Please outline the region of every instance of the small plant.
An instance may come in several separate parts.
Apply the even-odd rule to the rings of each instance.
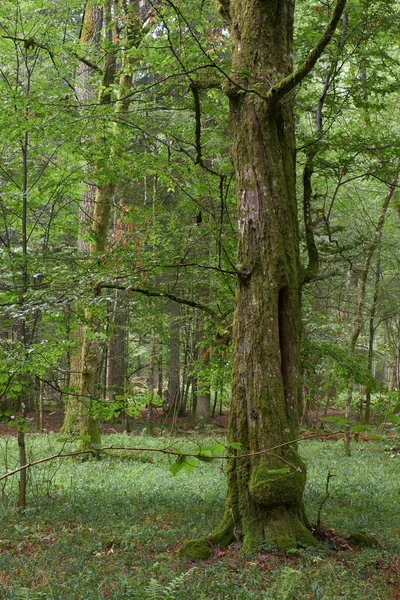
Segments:
[[[303,575],[301,571],[286,566],[283,570],[278,582],[273,587],[269,589],[264,597],[264,600],[293,600],[299,598],[296,592]]]
[[[175,577],[166,585],[159,583],[156,579],[152,578],[146,587],[146,597],[149,600],[173,600],[176,598],[176,594],[180,587],[183,585],[195,568],[193,568]]]

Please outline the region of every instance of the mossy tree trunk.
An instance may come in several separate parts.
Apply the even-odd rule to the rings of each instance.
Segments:
[[[251,550],[265,540],[283,551],[295,547],[298,541],[312,542],[303,510],[302,496],[306,478],[305,467],[297,453],[294,444],[278,447],[296,438],[299,409],[300,358],[300,283],[299,240],[295,183],[295,143],[293,110],[290,98],[271,106],[254,93],[244,93],[231,85],[228,89],[239,214],[238,278],[233,337],[233,364],[232,401],[229,428],[229,440],[241,443],[241,455],[276,448],[269,453],[231,461],[228,470],[228,495],[224,526],[229,523],[233,532],[242,534],[245,547]],[[244,88],[267,92],[266,82],[271,78],[276,81],[288,75],[292,70],[293,2],[251,1],[246,2],[232,1],[230,5],[233,73],[237,82]],[[275,474],[269,471],[290,467],[289,474]]]
[[[232,72],[223,89],[229,98],[230,116],[238,205],[238,276],[233,334],[233,367],[231,407],[228,434],[229,442],[240,442],[240,458],[230,460],[227,469],[228,485],[225,515],[220,525],[207,540],[190,542],[181,549],[180,556],[208,555],[207,542],[227,546],[235,537],[242,538],[244,549],[252,551],[263,542],[285,552],[301,543],[314,543],[304,510],[302,497],[306,479],[306,468],[297,452],[295,440],[298,433],[300,387],[300,340],[301,336],[300,299],[301,276],[295,181],[295,140],[292,90],[310,71],[332,36],[346,2],[338,0],[325,33],[299,69],[292,73],[294,0],[224,0],[220,7],[223,15],[229,20],[231,40]]]
[[[66,434],[74,434],[78,431],[80,409],[79,390],[82,367],[81,360],[84,328],[81,323],[74,335],[77,343],[71,358],[69,384],[73,393],[67,398],[63,423],[59,433]],[[81,54],[89,53],[99,42],[103,17],[103,9],[95,3],[85,2],[80,37]],[[87,181],[79,209],[79,222],[78,251],[82,253],[88,253],[89,247],[84,234],[88,232],[86,222],[92,218],[95,193],[95,184]],[[94,100],[96,96],[93,84],[93,68],[82,61],[77,68],[76,77],[76,91],[79,102],[84,105]]]
[[[103,390],[101,374],[103,358],[102,324],[105,316],[98,301],[102,293],[99,283],[95,281],[91,291],[91,300],[85,310],[85,324],[83,330],[83,338],[81,356],[81,367],[79,391],[80,403],[80,436],[90,436],[90,442],[83,440],[81,444],[84,448],[89,444],[100,445],[101,441],[100,428],[97,420],[93,414],[94,403],[102,396]],[[89,250],[91,257],[100,260],[105,251],[108,235],[112,203],[115,190],[115,182],[109,182],[101,185],[97,185],[95,191],[92,227],[91,226],[92,238]],[[114,82],[116,67],[116,57],[112,39],[112,0],[107,0],[104,4],[104,22],[105,38],[109,45],[104,57],[104,61],[99,101],[99,105],[108,105],[111,100],[111,86]]]
[[[81,399],[80,436],[89,435],[91,444],[100,445],[100,430],[98,422],[93,415],[93,405],[103,392],[101,374],[103,359],[102,325],[105,319],[102,311],[89,306],[85,310],[85,323],[81,365],[82,365],[79,394]],[[106,249],[113,198],[116,191],[117,183],[114,172],[108,171],[109,181],[97,186],[95,193],[90,253],[94,259],[103,260]],[[112,100],[112,87],[115,80],[117,47],[114,43],[113,33],[119,39],[118,19],[115,20],[115,32],[112,28],[116,5],[110,0],[104,2],[104,27],[108,50],[105,54],[99,105],[109,105]],[[132,67],[125,53],[123,53],[119,80],[120,92],[115,106],[116,132],[115,138],[118,143],[118,118],[126,116],[132,99],[129,93],[132,86]],[[122,15],[129,24],[125,32],[125,49],[128,50],[139,45],[144,34],[139,14],[140,4],[138,0],[130,4],[121,2]],[[92,306],[97,307],[102,292],[100,283],[94,282],[92,289]],[[116,155],[116,148],[111,148],[110,159]],[[84,441],[83,446],[88,442]]]

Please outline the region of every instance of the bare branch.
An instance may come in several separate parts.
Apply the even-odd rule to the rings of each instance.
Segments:
[[[201,303],[177,296],[169,292],[160,292],[124,285],[100,283],[98,287],[108,289],[119,289],[137,293],[150,297],[168,298],[180,304],[183,304],[204,311],[217,321],[221,321],[222,316],[219,315],[208,306]]]

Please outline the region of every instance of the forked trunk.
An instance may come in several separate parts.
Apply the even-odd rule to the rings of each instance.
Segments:
[[[238,279],[233,339],[233,368],[232,401],[229,429],[229,441],[241,443],[240,454],[253,454],[247,458],[232,460],[229,466],[227,508],[223,526],[230,524],[233,532],[241,531],[245,548],[253,549],[263,541],[283,550],[295,547],[298,542],[314,542],[303,509],[302,497],[306,479],[306,469],[297,452],[295,443],[288,443],[297,438],[299,412],[300,384],[300,281],[299,240],[295,183],[295,141],[292,99],[286,96],[272,107],[255,93],[243,93],[232,85],[227,91],[229,96],[239,215]],[[236,82],[244,89],[251,88],[264,96],[270,86],[292,72],[293,1],[247,0],[230,2],[233,70]]]
[[[230,11],[232,58],[232,77],[225,90],[229,98],[231,129],[236,176],[239,228],[236,302],[233,335],[233,361],[232,394],[228,437],[230,442],[240,443],[239,455],[250,455],[229,461],[227,502],[225,515],[221,524],[207,540],[215,544],[228,545],[235,536],[241,538],[245,549],[253,550],[262,542],[283,551],[296,547],[297,543],[314,543],[304,512],[302,498],[306,477],[306,469],[296,450],[299,412],[300,384],[300,282],[299,239],[295,185],[295,141],[292,99],[287,96],[272,106],[264,99],[271,84],[281,80],[292,72],[293,3],[289,0],[230,0]]]

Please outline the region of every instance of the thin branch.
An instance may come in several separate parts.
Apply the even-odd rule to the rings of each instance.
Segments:
[[[97,453],[104,451],[127,451],[154,452],[172,456],[194,458],[204,457],[200,451],[196,453],[187,453],[177,450],[169,450],[165,448],[130,447],[120,446],[106,446],[104,447],[87,449],[68,452],[60,452],[56,454],[30,462],[6,473],[0,476],[0,481],[34,466],[60,458],[65,458]],[[302,441],[332,435],[331,432],[326,434],[317,433],[317,434],[306,436],[280,444],[266,450],[250,453],[237,455],[233,454],[218,456],[214,456],[206,457],[212,460],[219,460],[238,459],[267,454],[271,454],[273,450]]]
[[[329,498],[330,496],[329,487],[330,479],[336,476],[329,471],[328,472],[326,482],[326,488],[325,495],[321,502],[319,506],[317,520],[316,525],[316,529],[319,530],[321,526],[321,515],[322,509],[324,505]]]

